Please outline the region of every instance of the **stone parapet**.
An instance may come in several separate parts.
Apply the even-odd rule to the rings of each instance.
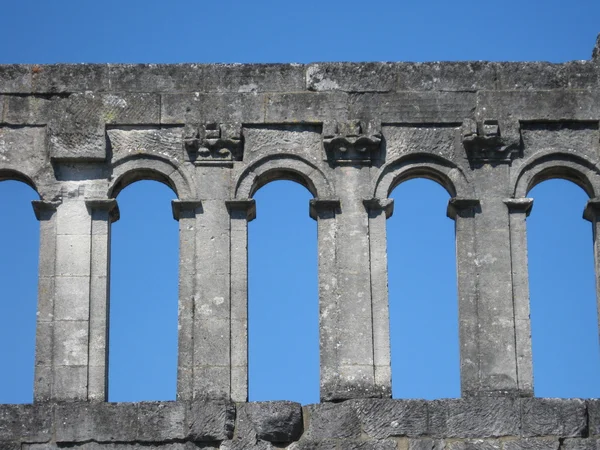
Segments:
[[[85,449],[180,448],[290,448],[361,448],[395,450],[422,449],[450,449],[491,448],[503,450],[526,448],[543,449],[596,449],[600,436],[599,400],[557,399],[480,398],[467,400],[453,399],[428,401],[422,400],[381,400],[373,399],[351,400],[339,403],[324,403],[304,406],[291,402],[267,402],[235,403],[224,401],[117,403],[48,403],[33,405],[0,405],[0,448],[46,449],[69,448]]]

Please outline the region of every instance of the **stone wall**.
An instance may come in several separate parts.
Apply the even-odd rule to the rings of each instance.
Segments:
[[[300,439],[294,446],[434,448],[595,448],[600,434],[596,402],[533,399],[526,233],[526,218],[532,206],[528,191],[546,178],[567,178],[582,187],[590,198],[584,214],[597,234],[600,226],[600,40],[590,60],[565,63],[328,63],[304,65],[0,65],[0,179],[18,179],[34,187],[41,198],[32,205],[40,224],[40,256],[34,406],[0,406],[0,440],[5,448],[95,447],[98,442],[118,443],[107,448],[164,444],[173,448],[196,446],[283,446]],[[287,403],[253,404],[247,402],[247,223],[255,217],[253,194],[263,185],[278,178],[298,181],[314,195],[306,211],[318,222],[321,404],[304,407]],[[106,404],[110,225],[119,217],[116,196],[127,184],[144,179],[160,180],[176,191],[172,212],[180,227],[179,303],[179,346],[177,403]],[[415,176],[433,179],[451,194],[447,213],[456,223],[461,381],[462,399],[430,402],[390,400],[391,386],[385,220],[394,212],[390,192],[400,183]],[[594,241],[597,267],[600,260],[600,243]]]

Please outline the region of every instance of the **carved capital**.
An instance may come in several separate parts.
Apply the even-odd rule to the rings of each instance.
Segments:
[[[380,123],[372,122],[366,124],[356,121],[338,122],[325,122],[323,125],[323,142],[327,160],[332,163],[343,164],[371,164],[373,161],[381,159],[381,144],[382,140],[381,127]]]
[[[341,203],[339,199],[311,199],[309,203],[309,216],[315,220],[319,218],[325,218],[325,216],[334,216],[341,211]]]
[[[232,218],[238,219],[243,218],[247,220],[248,222],[254,220],[256,217],[256,205],[254,199],[240,199],[238,200],[229,200],[225,202],[230,214]]]
[[[516,213],[520,213],[525,214],[526,218],[530,214],[533,204],[533,198],[510,198],[502,201],[507,205],[510,214]]]
[[[186,125],[183,138],[185,147],[191,160],[197,165],[213,165],[218,164],[232,165],[234,161],[238,161],[242,159],[243,151],[243,141],[242,128],[240,123],[207,123],[198,125]]]
[[[376,216],[383,212],[385,213],[386,219],[391,217],[393,213],[394,205],[394,200],[389,198],[382,199],[376,198],[371,199],[366,199],[362,201],[369,214]]]
[[[597,221],[600,215],[600,198],[596,197],[596,198],[589,199],[584,210],[583,214],[583,218],[593,223]]]
[[[94,210],[99,211],[106,211],[108,215],[109,222],[112,223],[118,221],[120,217],[120,213],[116,199],[86,199],[85,201],[87,208],[93,213]]]
[[[474,214],[479,211],[480,205],[480,201],[477,199],[461,198],[455,197],[450,199],[448,204],[447,211],[447,216],[455,221],[457,217],[474,217]]]
[[[510,163],[514,157],[520,153],[521,149],[521,144],[520,133],[518,125],[514,130],[507,126],[501,130],[499,122],[496,120],[486,119],[481,121],[477,121],[470,119],[465,119],[461,128],[462,138],[462,142],[467,154],[467,156],[472,163]]]
[[[50,220],[56,211],[58,206],[62,203],[59,201],[53,201],[35,200],[31,202],[36,217],[39,221],[46,220]]]
[[[173,218],[178,221],[182,218],[190,218],[196,216],[196,211],[202,204],[200,200],[175,200],[171,201],[172,207]]]

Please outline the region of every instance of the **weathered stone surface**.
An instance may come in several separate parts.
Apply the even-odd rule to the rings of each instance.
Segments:
[[[137,437],[138,423],[138,404],[132,403],[113,404],[109,403],[65,403],[56,405],[55,412],[56,442],[72,443],[90,441],[120,442],[135,441]]]
[[[355,441],[345,440],[340,443],[340,450],[396,450],[397,446],[396,442],[392,440],[379,440],[359,441]]]
[[[363,431],[373,438],[378,439],[382,439],[394,436],[419,436],[428,434],[428,413],[427,402],[420,400],[396,400],[384,399],[378,400],[374,399],[372,400],[353,400],[349,402],[355,407],[356,413],[362,426]]]
[[[560,442],[558,438],[554,437],[555,438],[529,438],[513,440],[508,440],[504,441],[503,446],[504,450],[558,450],[560,446]]]
[[[502,450],[502,443],[496,440],[470,439],[471,440],[451,441],[447,441],[445,447],[446,450]]]
[[[232,438],[234,429],[235,419],[235,407],[233,403],[226,401],[196,401],[192,402],[187,412],[187,436],[194,441],[220,441]]]
[[[570,438],[564,440],[561,445],[561,450],[596,450],[600,449],[600,439],[594,438],[588,438],[582,439],[574,438]]]
[[[355,410],[349,402],[337,403],[325,403],[313,405],[309,405],[305,407],[305,414],[308,414],[308,427],[305,433],[306,439],[318,441],[328,439],[358,438],[361,434],[361,425],[359,419]]]
[[[589,426],[589,434],[593,436],[600,436],[600,399],[593,399],[586,402],[587,406]]]
[[[157,402],[155,403],[140,403],[138,410],[138,422],[137,441],[144,442],[157,442],[183,439],[187,437],[186,422],[186,404],[175,402]]]
[[[302,414],[301,406],[299,403],[282,401],[275,401],[271,402],[267,402],[247,403],[246,410],[250,420],[259,439],[274,442],[291,442],[299,439],[303,431]]]
[[[50,440],[52,436],[52,415],[53,413],[51,405],[2,405],[0,408],[0,447],[6,444],[7,447],[14,445],[14,442],[20,440],[33,443],[40,442],[46,442]]]
[[[385,92],[394,91],[397,85],[398,69],[397,64],[387,63],[367,63],[363,64],[345,63],[319,63],[306,66],[306,82],[308,90],[315,91],[331,91],[360,92]]]
[[[473,438],[512,436],[519,435],[521,418],[520,411],[520,405],[518,399],[508,398],[494,398],[481,397],[469,399],[445,401],[447,408],[447,417],[445,437]]]
[[[579,437],[585,435],[587,428],[587,419],[586,404],[583,400],[575,399],[550,399],[532,398],[532,399],[521,399],[522,429],[523,436],[537,436],[552,435],[564,437]]]
[[[398,64],[398,82],[397,91],[471,91],[496,89],[496,64],[478,61],[474,62],[454,63],[450,62],[440,63],[436,62],[428,63],[408,63]]]

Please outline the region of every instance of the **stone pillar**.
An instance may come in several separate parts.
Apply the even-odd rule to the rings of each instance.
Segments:
[[[172,204],[173,216],[179,223],[179,278],[178,311],[178,355],[177,400],[189,400],[193,399],[194,375],[194,316],[196,252],[196,214],[201,208],[201,201],[191,201],[173,200]]]
[[[38,331],[36,349],[36,377],[34,397],[36,401],[53,400],[57,401],[92,400],[104,401],[106,397],[107,318],[109,257],[109,223],[117,217],[115,200],[84,200],[80,195],[64,196],[63,203],[55,205],[44,202],[34,202],[35,213],[41,221],[40,258],[40,282]]]
[[[106,401],[108,397],[108,325],[110,269],[110,238],[111,224],[119,219],[119,210],[115,199],[85,200],[92,219],[91,234],[89,320],[88,400],[97,401]]]
[[[42,201],[32,201],[35,214],[40,223],[40,242],[38,280],[38,299],[37,316],[34,388],[34,401],[39,402],[52,400],[52,392],[54,376],[53,365],[54,331],[55,256],[56,242],[56,213],[57,203]]]
[[[530,395],[530,391],[520,392],[517,350],[517,330],[513,287],[509,213],[502,199],[492,192],[487,192],[483,200],[452,198],[449,203],[448,214],[456,223],[457,274],[459,305],[459,327],[461,359],[461,390],[463,396],[513,396]],[[526,386],[527,374],[522,374]],[[519,333],[519,339],[524,337]],[[525,345],[520,340],[519,345]]]
[[[248,398],[248,222],[256,217],[255,201],[251,198],[241,200],[234,200],[225,202],[230,214],[230,299],[231,303],[230,314],[230,322],[231,326],[230,335],[231,348],[230,359],[230,371],[231,400],[238,402],[246,402]]]
[[[311,200],[311,216],[318,219],[319,291],[320,315],[321,401],[329,401],[390,395],[390,383],[380,386],[376,384],[374,360],[375,355],[370,271],[369,218],[358,187],[369,185],[360,181],[368,176],[368,167],[340,166],[338,176],[340,185],[339,192],[345,195],[341,200]],[[384,336],[377,334],[378,342]],[[378,348],[378,357],[384,357]],[[385,335],[387,331],[377,330]],[[381,320],[381,310],[377,316]]]
[[[528,198],[521,198],[517,199],[508,199],[504,200],[509,212],[510,242],[512,284],[515,321],[515,332],[517,367],[517,383],[520,396],[533,396],[533,376],[532,359],[529,288],[528,265],[528,253],[526,223],[526,219],[531,211],[533,199]]]
[[[595,266],[597,299],[598,329],[600,333],[600,237],[600,198],[597,197],[589,200],[585,208],[583,216],[584,218],[592,223],[593,238],[594,246],[594,256]]]
[[[386,220],[393,214],[393,199],[370,199],[363,202],[368,212],[369,246],[370,251],[369,255],[370,265],[373,324],[374,365],[375,385],[379,387],[383,397],[391,397],[391,367],[390,344],[390,331],[388,285],[388,277]]]
[[[479,201],[475,199],[451,198],[448,205],[447,216],[455,221],[457,278],[459,321],[460,361],[461,391],[463,395],[468,394],[471,386],[479,386],[479,370],[480,348],[478,325],[478,293],[475,224],[475,215],[479,208]]]

